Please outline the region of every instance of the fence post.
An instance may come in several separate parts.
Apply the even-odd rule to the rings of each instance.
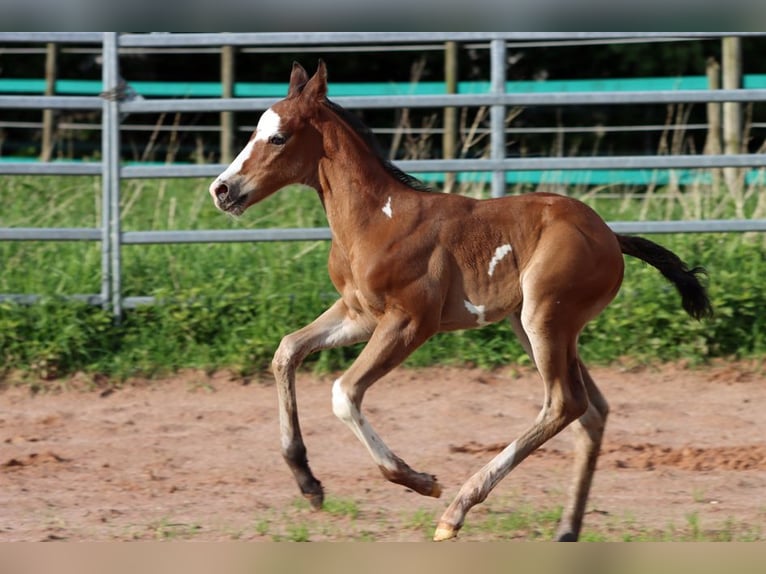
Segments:
[[[721,138],[721,104],[717,102],[708,102],[706,107],[708,128],[705,145],[704,153],[708,155],[718,155],[722,153]],[[713,57],[707,58],[706,69],[707,81],[709,90],[717,90],[721,88],[720,65]],[[715,168],[710,170],[713,187],[717,189],[720,183],[721,171]]]
[[[444,159],[454,159],[456,156],[456,147],[458,139],[457,134],[457,108],[453,107],[446,107],[444,110],[444,129],[442,146],[444,150],[442,154]],[[458,59],[457,42],[453,41],[449,41],[445,43],[445,59],[444,63],[445,77],[445,90],[447,94],[456,94],[458,82]],[[445,175],[444,192],[451,193],[454,189],[457,175],[453,172],[447,172]]]
[[[505,93],[506,73],[506,44],[504,39],[493,39],[490,46],[491,94],[501,94]],[[505,105],[492,105],[490,111],[491,141],[491,159],[498,160],[505,158]],[[506,179],[504,170],[497,170],[492,173],[492,182],[491,193],[492,197],[500,197],[505,195]]]
[[[722,43],[722,84],[724,89],[732,90],[742,88],[742,63],[741,38],[732,36],[723,38]],[[741,106],[740,102],[724,102],[723,107],[723,134],[724,154],[738,154],[741,150],[742,127]],[[724,176],[728,187],[731,193],[739,194],[739,185],[738,181],[740,172],[737,168],[724,168]]]
[[[222,98],[233,98],[234,96],[235,69],[234,46],[228,45],[221,47],[221,72]],[[230,111],[222,111],[220,115],[221,128],[220,135],[220,143],[221,163],[230,163],[234,157],[234,112]]]
[[[118,322],[122,314],[121,271],[121,244],[120,197],[120,121],[119,112],[120,86],[118,40],[116,32],[105,32],[103,42],[103,66],[102,73],[104,88],[104,96],[102,124],[103,199],[104,197],[102,218],[105,228],[108,232],[109,267],[108,276],[112,280],[109,285],[112,313]]]
[[[47,108],[43,110],[43,115],[42,119],[43,123],[40,161],[47,162],[51,160],[53,148],[54,120],[55,117],[53,109]],[[57,72],[57,58],[58,48],[55,43],[47,43],[46,48],[45,73],[45,96],[51,96],[55,95],[55,87]]]

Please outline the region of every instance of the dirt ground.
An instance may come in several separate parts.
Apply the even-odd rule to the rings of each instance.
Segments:
[[[161,381],[136,381],[112,392],[86,391],[80,378],[60,382],[61,391],[32,394],[28,386],[6,385],[0,392],[0,541],[180,539],[207,540],[363,540],[418,541],[427,539],[437,518],[466,479],[532,422],[539,410],[543,391],[535,372],[508,368],[490,372],[475,369],[433,368],[413,370],[399,369],[371,388],[365,400],[365,412],[384,440],[415,469],[437,474],[445,492],[441,499],[426,498],[384,480],[362,446],[331,412],[330,395],[333,376],[298,375],[298,402],[310,462],[331,503],[328,512],[313,513],[302,500],[280,453],[275,390],[271,380],[243,381],[223,372],[212,376],[187,371]],[[591,369],[612,406],[606,437],[583,529],[617,540],[629,532],[729,531],[736,538],[763,537],[766,509],[765,379],[763,364],[720,363],[695,369],[669,365],[633,369],[613,367]],[[566,430],[514,470],[481,505],[471,510],[459,540],[485,540],[509,537],[509,533],[468,527],[517,509],[551,510],[563,504],[571,472],[571,436]]]

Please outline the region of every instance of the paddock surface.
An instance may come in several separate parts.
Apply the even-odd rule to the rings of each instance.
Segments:
[[[279,452],[276,394],[271,377],[248,381],[227,373],[183,372],[159,381],[132,380],[114,391],[99,391],[82,376],[45,383],[56,390],[32,393],[29,384],[5,383],[0,389],[0,541],[179,539],[206,540],[425,540],[463,481],[536,418],[542,398],[542,387],[534,371],[509,367],[490,372],[478,369],[437,367],[425,369],[399,369],[379,382],[368,392],[364,405],[370,421],[397,454],[417,470],[436,474],[445,490],[441,499],[425,498],[384,480],[357,439],[332,415],[330,394],[335,375],[298,375],[298,405],[312,469],[324,485],[329,504],[327,512],[313,513],[303,501]],[[605,441],[583,528],[587,536],[619,540],[626,536],[717,537],[763,540],[766,521],[766,455],[765,430],[766,378],[762,364],[721,362],[695,368],[676,365],[595,368],[591,371],[612,406]],[[510,474],[483,503],[471,511],[457,541],[542,538],[550,535],[546,530],[521,532],[490,525],[510,511],[550,511],[563,504],[570,477],[570,435],[566,430]]]

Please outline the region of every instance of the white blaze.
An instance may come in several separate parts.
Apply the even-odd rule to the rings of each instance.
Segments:
[[[498,263],[508,254],[513,250],[510,244],[506,244],[497,248],[490,262],[488,270],[488,274],[490,277],[494,275],[493,274]]]
[[[226,181],[239,174],[242,169],[244,164],[252,153],[255,143],[259,141],[265,141],[280,130],[280,119],[279,115],[269,108],[262,115],[257,125],[255,136],[248,143],[221,175],[217,178],[216,182]]]
[[[269,107],[262,115],[257,125],[254,140],[257,141],[267,141],[272,136],[280,131],[280,116]]]
[[[218,178],[218,181],[225,181],[237,175],[241,170],[246,160],[250,157],[255,143],[252,138],[245,147]]]

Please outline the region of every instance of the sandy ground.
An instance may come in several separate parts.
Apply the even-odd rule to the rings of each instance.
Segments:
[[[414,370],[399,369],[371,388],[364,402],[369,419],[393,450],[414,468],[437,475],[445,491],[441,499],[426,498],[384,480],[362,446],[331,412],[330,395],[333,376],[298,375],[298,399],[311,467],[324,485],[330,506],[327,512],[312,512],[302,500],[279,451],[275,388],[270,379],[243,381],[223,372],[212,376],[189,371],[161,381],[133,381],[114,391],[85,390],[81,378],[55,382],[58,391],[32,394],[27,386],[7,384],[0,391],[0,541],[180,539],[207,540],[361,540],[420,541],[428,538],[437,518],[466,479],[529,424],[538,413],[543,392],[536,373],[508,368],[490,372],[475,369],[433,368]],[[762,538],[766,515],[766,454],[765,433],[766,377],[761,364],[721,363],[692,370],[672,365],[636,369],[596,368],[591,371],[613,407],[583,530],[615,539],[652,531],[690,535],[697,527],[706,533],[729,532],[737,539]],[[571,471],[571,436],[566,430],[513,471],[468,518],[459,540],[510,539],[524,534],[474,527],[517,509],[549,511],[564,503]]]

